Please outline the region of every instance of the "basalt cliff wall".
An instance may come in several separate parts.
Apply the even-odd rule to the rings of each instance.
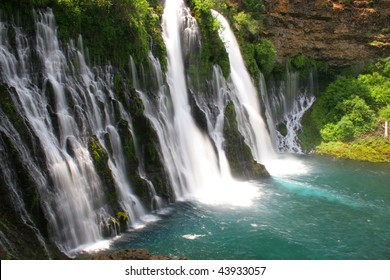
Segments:
[[[277,61],[282,62],[284,58],[302,55],[318,60],[325,61],[329,66],[342,67],[354,65],[358,66],[372,61],[377,57],[389,56],[390,52],[390,1],[375,1],[376,3],[370,3],[366,1],[352,1],[348,4],[339,3],[335,1],[313,1],[303,0],[293,1],[285,0],[279,1],[271,0],[266,3],[267,21],[267,35],[274,44],[277,51]]]

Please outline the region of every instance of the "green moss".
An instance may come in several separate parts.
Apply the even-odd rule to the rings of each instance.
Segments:
[[[123,231],[127,229],[129,220],[129,217],[126,212],[120,211],[116,213],[116,219],[115,219],[118,223],[120,227],[120,230]]]
[[[109,159],[108,155],[106,151],[100,143],[96,136],[90,136],[88,144],[88,148],[98,175],[102,181],[106,201],[110,206],[114,206],[114,209],[118,207],[117,203],[118,197],[115,188],[115,183],[110,169],[108,165],[108,161]]]
[[[137,65],[143,63],[147,58],[149,51],[152,50],[156,56],[160,57],[164,56],[164,48],[159,25],[160,15],[161,10],[159,5],[151,7],[147,0],[138,0],[134,1],[124,0],[96,1],[85,1],[63,0],[57,2],[52,6],[59,26],[59,33],[61,40],[66,41],[72,38],[76,38],[80,33],[83,37],[85,46],[88,48],[92,60],[98,63],[105,63],[108,59],[114,65],[124,69],[127,67],[130,55],[134,56]],[[150,44],[150,38],[153,38],[153,44]]]
[[[189,64],[190,65],[189,74],[193,76],[195,75],[199,77],[199,80],[205,80],[211,72],[214,65],[219,65],[225,78],[229,75],[230,71],[229,58],[223,43],[218,34],[219,24],[216,19],[212,15],[210,9],[215,8],[216,3],[212,1],[191,0],[188,3],[192,10],[199,26],[201,34],[201,39],[202,43],[200,52],[195,54],[192,58]]]
[[[370,137],[357,140],[349,143],[341,142],[336,142],[322,143],[316,148],[315,153],[318,154],[326,154],[334,156],[334,157],[358,160],[374,162],[390,162],[390,140],[385,138],[379,137]]]
[[[315,118],[312,117],[312,109],[310,109],[303,117],[301,122],[303,127],[302,131],[299,135],[299,139],[302,149],[307,151],[313,149],[320,144],[322,140],[321,138],[320,131],[315,121]]]
[[[137,157],[136,154],[133,136],[130,131],[128,122],[123,119],[119,121],[118,126],[118,132],[120,136],[124,155],[129,165],[130,165],[131,171],[136,170],[137,170],[139,162]]]
[[[150,206],[150,202],[152,198],[147,185],[145,181],[140,178],[139,169],[140,161],[142,161],[143,166],[148,178],[153,184],[158,195],[166,199],[170,198],[169,188],[169,184],[159,152],[159,142],[158,137],[149,120],[144,114],[144,107],[143,103],[135,89],[131,88],[127,91],[128,97],[127,110],[131,116],[132,120],[132,133],[137,136],[134,139],[126,121],[122,120],[118,123],[118,131],[121,138],[123,148],[127,163],[129,175],[131,179],[133,188],[136,193],[143,201],[145,205]]]
[[[122,221],[127,222],[129,219],[128,215],[124,212],[117,212],[116,216],[119,221]]]
[[[233,176],[240,178],[252,178],[268,177],[269,175],[264,166],[257,163],[253,160],[252,154],[249,146],[245,143],[244,139],[238,130],[236,119],[236,115],[234,105],[230,102],[225,109],[224,137],[226,141],[225,148],[226,156],[229,162]]]

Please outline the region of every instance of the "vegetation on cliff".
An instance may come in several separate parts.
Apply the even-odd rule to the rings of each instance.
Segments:
[[[252,0],[248,1],[234,1],[224,0],[220,1],[212,0],[190,0],[189,4],[194,12],[194,15],[201,29],[204,45],[202,45],[203,59],[209,72],[213,64],[217,64],[221,67],[222,71],[226,77],[229,72],[229,64],[227,55],[224,47],[218,36],[217,31],[219,26],[215,19],[214,20],[209,9],[214,9],[225,16],[228,20],[234,31],[241,48],[243,57],[246,63],[249,72],[255,80],[259,78],[260,71],[268,75],[273,70],[275,63],[276,51],[271,41],[264,37],[265,29],[264,25],[265,15],[264,1],[256,1]]]
[[[143,63],[147,58],[149,51],[151,51],[164,62],[165,54],[165,47],[162,40],[160,20],[162,12],[162,1],[133,0],[21,0],[17,1],[9,0],[5,0],[0,3],[0,10],[7,15],[19,15],[31,21],[33,9],[37,9],[50,7],[52,9],[59,27],[58,32],[62,42],[67,42],[71,39],[77,39],[81,33],[85,44],[84,45],[88,48],[91,61],[95,64],[105,64],[109,62],[120,68],[126,69],[129,63],[130,54],[135,58],[137,64]],[[33,26],[32,21],[28,25]]]
[[[317,153],[329,153],[341,157],[374,161],[390,161],[389,141],[384,134],[385,124],[390,118],[389,114],[390,94],[390,78],[389,74],[390,58],[388,57],[371,66],[363,73],[357,76],[341,76],[327,87],[325,92],[319,96],[311,111],[309,118],[304,121],[310,125],[304,127],[302,140],[307,149],[308,139],[313,143],[323,142],[316,149]],[[319,139],[313,141],[314,137]]]

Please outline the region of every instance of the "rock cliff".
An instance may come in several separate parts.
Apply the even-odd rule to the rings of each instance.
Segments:
[[[304,55],[319,60],[325,61],[329,65],[339,67],[354,65],[371,61],[374,57],[389,56],[390,52],[390,1],[386,0],[371,5],[368,1],[353,1],[349,4],[344,4],[333,1],[300,0],[296,1],[284,0],[280,1],[270,0],[266,4],[267,15],[268,36],[274,44],[277,50],[277,59],[280,63],[284,58],[299,55]]]

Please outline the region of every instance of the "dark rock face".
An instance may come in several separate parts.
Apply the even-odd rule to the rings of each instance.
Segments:
[[[246,179],[254,179],[268,177],[270,176],[264,165],[258,163],[254,161],[252,155],[251,151],[249,147],[245,142],[244,137],[239,133],[236,120],[236,116],[233,104],[231,102],[227,107],[225,113],[224,135],[225,139],[225,149],[227,158],[230,164],[231,171],[233,176],[237,178]]]
[[[183,260],[186,258],[177,258],[166,256],[162,256],[152,255],[148,250],[144,249],[127,249],[123,250],[107,254],[100,254],[92,257],[91,259],[94,260],[176,260]]]
[[[280,1],[270,0],[267,5],[268,36],[275,45],[277,52],[277,60],[281,61],[285,58],[297,55],[304,55],[319,60],[326,61],[329,65],[339,67],[354,65],[370,61],[378,57],[390,55],[390,41],[388,35],[390,24],[390,1],[381,1],[377,4],[370,4],[366,1],[354,1],[349,5],[341,4],[334,1],[290,1],[286,0]]]

